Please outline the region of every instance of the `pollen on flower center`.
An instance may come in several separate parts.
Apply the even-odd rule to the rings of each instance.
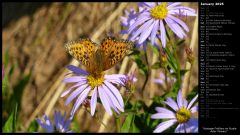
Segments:
[[[183,108],[179,109],[176,113],[176,117],[178,122],[181,123],[185,123],[191,118],[191,114],[190,110],[189,110],[185,108]]]
[[[97,76],[90,75],[87,77],[88,83],[92,88],[94,88],[103,84],[104,80],[104,74],[103,73]]]
[[[150,10],[151,15],[153,18],[162,20],[163,19],[167,16],[168,13],[167,4],[168,3],[164,2],[159,5],[155,7]]]

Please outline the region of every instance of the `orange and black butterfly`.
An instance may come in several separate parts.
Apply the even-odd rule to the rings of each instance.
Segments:
[[[108,37],[102,41],[100,45],[98,45],[89,39],[88,38],[84,39],[81,39],[77,41],[72,41],[66,44],[65,47],[69,54],[79,61],[82,64],[86,66],[87,70],[87,72],[91,74],[95,74],[100,73],[111,68],[112,67],[122,59],[127,53],[127,52],[133,48],[133,42],[126,40],[115,40],[114,38]]]

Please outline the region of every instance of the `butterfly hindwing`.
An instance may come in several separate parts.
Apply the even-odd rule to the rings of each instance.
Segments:
[[[115,40],[114,38],[108,37],[102,41],[102,42],[99,48],[101,51],[103,55],[103,70],[105,70],[109,69],[122,59],[126,54],[133,46],[133,43],[131,41],[125,40]]]

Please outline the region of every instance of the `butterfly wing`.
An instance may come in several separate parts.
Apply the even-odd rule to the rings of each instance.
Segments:
[[[133,46],[133,43],[131,41],[125,40],[115,40],[114,38],[108,37],[102,41],[102,42],[99,48],[99,49],[103,56],[103,71],[110,69],[112,67],[124,57],[127,53]]]
[[[95,70],[91,68],[94,66],[91,66],[93,61],[95,50],[96,52],[96,46],[94,42],[93,42],[89,39],[81,39],[77,41],[72,41],[66,44],[65,43],[65,47],[69,54],[72,56],[82,64],[86,66],[88,70]]]

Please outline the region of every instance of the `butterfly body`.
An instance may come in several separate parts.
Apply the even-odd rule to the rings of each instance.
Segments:
[[[102,41],[100,45],[98,45],[87,38],[88,39],[81,39],[77,41],[73,41],[66,44],[65,47],[69,54],[79,61],[82,64],[86,66],[87,70],[87,72],[95,76],[101,75],[103,71],[110,69],[112,67],[124,57],[127,53],[133,46],[133,44],[131,41],[123,40],[116,40],[110,37],[107,37]]]

